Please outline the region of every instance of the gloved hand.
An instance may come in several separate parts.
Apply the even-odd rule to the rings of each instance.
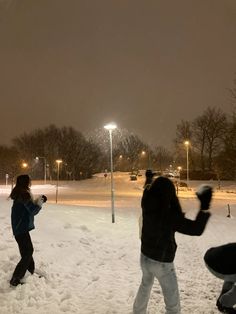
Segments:
[[[212,187],[208,185],[201,185],[198,189],[196,193],[197,196],[200,201],[201,204],[200,207],[201,210],[208,210],[210,208],[210,204],[212,197]]]
[[[41,196],[41,197],[44,203],[47,201],[47,197],[44,195]]]

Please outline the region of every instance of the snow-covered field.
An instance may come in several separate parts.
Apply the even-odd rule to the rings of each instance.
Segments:
[[[33,182],[32,191],[34,195],[45,193],[48,197],[48,201],[41,212],[35,218],[36,229],[31,234],[35,249],[34,256],[36,267],[45,277],[39,278],[35,275],[27,274],[24,285],[13,288],[9,287],[9,280],[19,257],[18,248],[12,235],[10,223],[10,215],[11,201],[7,199],[10,191],[10,187],[0,186],[0,314],[51,314],[68,313],[91,314],[128,314],[132,312],[132,304],[140,282],[141,274],[139,264],[140,242],[138,235],[138,219],[140,212],[140,199],[142,194],[143,178],[139,176],[138,181],[130,182],[128,174],[119,174],[115,175],[115,204],[116,224],[111,224],[110,193],[109,178],[105,179],[102,175],[80,182],[66,182],[60,183],[58,204],[55,204],[55,185],[41,185],[37,182]],[[215,301],[220,291],[222,282],[210,274],[204,266],[203,256],[207,248],[221,244],[236,241],[236,209],[236,182],[222,182],[221,191],[215,191],[212,206],[212,216],[202,237],[193,237],[177,234],[178,248],[175,263],[178,277],[181,296],[182,314],[194,313],[199,314],[213,314],[218,312],[215,306]],[[192,191],[180,191],[179,196],[183,209],[190,218],[195,216],[198,204],[193,191],[200,182],[191,182]],[[165,313],[162,296],[159,285],[155,282],[149,305],[149,314]],[[232,218],[227,218],[228,203],[231,209]],[[211,184],[217,187],[217,181]]]

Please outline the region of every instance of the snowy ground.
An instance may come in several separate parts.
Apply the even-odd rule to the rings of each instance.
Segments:
[[[44,274],[43,278],[27,274],[24,285],[13,288],[9,288],[9,280],[19,257],[18,249],[11,232],[10,219],[11,200],[6,199],[11,188],[0,185],[0,314],[51,314],[68,313],[91,314],[128,314],[132,312],[132,304],[140,282],[141,275],[139,263],[140,242],[138,236],[138,218],[140,211],[140,198],[142,194],[143,179],[139,176],[138,181],[130,182],[128,174],[115,174],[115,201],[116,223],[111,223],[109,178],[105,180],[102,175],[86,181],[66,183],[60,183],[58,204],[55,204],[55,185],[41,185],[36,181],[32,186],[32,191],[35,195],[45,193],[48,197],[48,201],[35,220],[36,228],[31,234],[35,249],[34,256],[37,268]],[[218,313],[215,306],[215,301],[221,287],[221,281],[212,276],[206,269],[202,258],[207,248],[224,243],[236,241],[236,219],[226,217],[228,212],[228,203],[231,209],[232,216],[236,217],[236,182],[222,182],[221,191],[215,191],[212,206],[212,216],[205,232],[201,237],[193,237],[177,234],[178,249],[175,262],[178,277],[181,296],[182,314],[194,313],[199,314],[213,314]],[[200,182],[191,182],[192,191],[179,191],[180,200],[183,208],[189,217],[194,217],[198,204],[194,196],[194,190]],[[149,305],[150,314],[164,313],[162,296],[158,283],[155,283]]]

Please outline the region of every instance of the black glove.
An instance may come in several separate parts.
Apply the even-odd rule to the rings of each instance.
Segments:
[[[207,185],[203,185],[201,186],[200,186],[196,193],[197,196],[200,201],[201,204],[200,207],[201,210],[208,210],[210,206],[210,204],[212,197],[212,187],[211,187]]]
[[[42,197],[44,204],[47,200],[47,197],[44,195],[40,196]]]

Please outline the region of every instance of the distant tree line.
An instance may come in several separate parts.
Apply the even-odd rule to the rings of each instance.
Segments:
[[[28,172],[33,179],[43,179],[46,171],[46,176],[47,180],[55,180],[57,177],[57,165],[56,160],[61,159],[62,163],[60,167],[60,179],[65,180],[79,180],[89,178],[95,173],[109,171],[110,169],[110,149],[108,132],[102,128],[94,131],[85,137],[82,133],[77,131],[71,127],[66,127],[58,128],[54,124],[42,129],[37,129],[14,138],[10,147],[2,145],[0,147],[0,179],[2,182],[7,174],[10,183],[18,174]],[[126,130],[117,129],[113,134],[113,149],[114,171],[132,171],[136,172],[140,169],[145,169],[149,167],[164,170],[170,163],[172,159],[172,155],[163,147],[156,147],[152,149],[142,140],[137,135],[130,133]]]
[[[176,136],[174,140],[174,151],[169,151],[163,146],[150,147],[138,136],[125,130],[116,129],[113,133],[113,151],[114,171],[132,171],[136,172],[140,169],[152,168],[161,172],[174,170],[178,166],[182,166],[181,175],[183,179],[186,175],[186,149],[184,142],[189,140],[189,161],[190,179],[236,179],[236,114],[235,110],[236,104],[236,79],[233,87],[230,91],[233,103],[231,115],[226,115],[221,108],[209,107],[200,115],[191,121],[182,120],[176,127]],[[33,179],[44,179],[45,169],[47,180],[55,180],[57,176],[57,167],[56,160],[61,159],[60,179],[67,180],[78,180],[89,178],[95,173],[109,171],[110,167],[109,138],[107,130],[101,129],[96,130],[86,136],[71,127],[58,128],[54,124],[42,129],[37,129],[14,138],[11,146],[0,145],[0,178],[2,182],[7,174],[9,181],[14,179],[18,174],[25,172],[29,173]],[[23,162],[26,168],[23,168]]]
[[[189,148],[189,157],[190,167],[192,174],[192,178],[203,178],[232,179],[236,179],[236,110],[236,79],[234,82],[234,87],[230,91],[232,102],[232,112],[228,115],[225,114],[222,109],[214,107],[209,107],[200,115],[191,121],[182,120],[177,126],[176,131],[176,137],[174,141],[175,145],[175,159],[178,164],[184,164],[184,160],[186,160],[186,147],[184,147],[184,143],[187,139],[190,143]]]

